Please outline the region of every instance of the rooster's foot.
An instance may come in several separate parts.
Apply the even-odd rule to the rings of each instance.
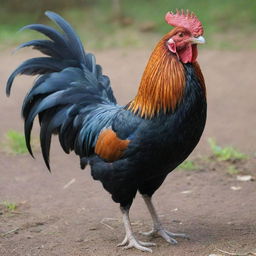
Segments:
[[[181,233],[173,233],[168,231],[163,228],[156,228],[158,229],[154,229],[148,232],[141,232],[142,235],[149,236],[154,236],[152,237],[160,236],[168,242],[168,243],[173,244],[177,244],[177,241],[173,238],[177,238],[177,237],[189,239],[189,236],[185,234]]]
[[[146,246],[155,246],[155,243],[148,242],[144,242],[137,240],[133,235],[131,236],[125,236],[124,240],[119,244],[116,246],[124,246],[123,249],[126,249],[135,248],[142,251],[147,252],[151,252],[152,254],[152,250]]]

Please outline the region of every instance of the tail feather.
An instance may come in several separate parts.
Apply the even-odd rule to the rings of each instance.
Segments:
[[[70,48],[75,59],[79,60],[80,63],[84,63],[85,65],[86,61],[85,54],[82,43],[81,43],[80,39],[77,35],[73,29],[70,25],[70,24],[65,21],[62,17],[53,12],[47,11],[46,10],[45,15],[48,17],[58,25],[64,31],[67,36],[68,45],[73,46]]]
[[[41,148],[43,157],[47,167],[50,170],[49,156],[51,140],[52,135],[57,128],[58,131],[58,129],[62,123],[66,116],[66,108],[62,109],[58,109],[48,110],[43,117],[41,122],[40,139]]]
[[[96,71],[96,60],[94,55],[90,53],[89,53],[87,54],[86,54],[85,58],[86,68],[98,78]],[[99,66],[98,64],[97,66]]]
[[[73,125],[73,121],[74,117],[67,114],[67,118],[64,121],[60,128],[59,136],[59,140],[64,152],[69,153],[70,153],[70,151],[74,150],[74,142],[78,129]],[[70,136],[65,136],[68,134]]]
[[[33,91],[43,83],[49,78],[50,74],[46,74],[46,75],[40,77],[36,80],[33,88],[35,89],[33,90],[31,90],[26,96],[23,102],[22,107],[21,113],[23,118],[26,119],[29,113],[29,109],[31,109],[37,101],[41,101],[41,99],[40,94],[34,94],[33,97],[29,95],[33,94]]]
[[[101,67],[97,64],[94,55],[90,53],[85,54],[81,41],[72,28],[62,17],[52,12],[46,12],[46,15],[56,23],[66,33],[63,34],[49,26],[38,24],[33,24],[25,26],[21,30],[29,29],[37,31],[49,37],[52,40],[33,40],[20,45],[17,50],[22,48],[31,46],[35,49],[51,57],[43,57],[31,59],[24,62],[12,73],[7,83],[6,91],[7,95],[10,95],[11,87],[15,77],[18,75],[23,74],[29,75],[44,74],[52,72],[58,72],[68,67],[79,67],[92,73],[101,82],[106,80],[101,78],[102,74]],[[112,90],[108,88],[111,98],[113,95]],[[110,87],[107,82],[104,87]]]
[[[57,59],[61,59],[65,53],[63,53],[59,47],[56,47],[56,43],[52,41],[48,40],[31,40],[31,41],[21,44],[20,46],[16,48],[16,51],[26,47],[28,47],[32,46],[32,48],[39,51],[44,54],[52,57]]]
[[[32,24],[25,26],[19,30],[22,31],[28,29],[36,31],[43,34],[44,35],[52,40],[56,46],[56,47],[58,46],[60,50],[65,50],[68,52],[70,51],[68,47],[68,43],[63,34],[51,27],[46,25],[40,24]],[[36,43],[39,40],[35,40]],[[19,47],[18,48],[19,50]]]
[[[58,72],[70,66],[76,66],[73,60],[68,60],[61,62],[56,59],[55,59],[48,57],[36,57],[38,58],[33,58],[23,62],[16,70],[12,73],[7,82],[6,93],[8,96],[10,95],[11,87],[16,76],[21,74],[32,75],[43,74],[53,72]]]
[[[39,78],[34,85],[32,90],[28,93],[24,100],[23,104],[22,113],[23,117],[26,118],[27,114],[35,101],[37,101],[38,98],[47,96],[48,95],[55,92],[66,89],[71,88],[72,83],[74,80],[74,76],[79,80],[83,78],[82,76],[82,72],[78,73],[74,69],[70,68],[70,69],[63,70],[59,76],[59,73],[54,73],[50,75],[46,75]],[[47,78],[52,78],[50,79]]]
[[[14,79],[20,74],[31,75],[40,75],[27,95],[24,100],[22,108],[22,115],[24,119],[24,130],[27,148],[31,155],[33,156],[30,140],[34,119],[38,115],[41,128],[40,133],[40,140],[42,153],[46,166],[50,171],[50,162],[49,157],[51,140],[52,134],[58,134],[60,143],[64,151],[68,153],[73,150],[82,158],[86,159],[93,151],[98,136],[102,129],[109,126],[120,108],[116,103],[108,77],[103,75],[101,66],[97,64],[94,55],[90,53],[86,53],[79,38],[69,23],[68,23],[60,16],[52,12],[46,12],[46,15],[58,25],[62,32],[60,32],[49,26],[38,24],[34,24],[23,27],[22,30],[29,29],[39,32],[49,38],[46,40],[34,40],[21,44],[17,49],[27,47],[31,47],[47,56],[34,58],[25,61],[13,71],[7,82],[6,89],[6,94],[10,95],[11,90]]]

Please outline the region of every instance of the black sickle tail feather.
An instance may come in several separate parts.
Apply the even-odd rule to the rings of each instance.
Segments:
[[[45,14],[60,27],[63,33],[56,30],[49,26],[38,24],[34,24],[26,26],[21,30],[28,29],[34,30],[43,34],[49,38],[49,40],[34,40],[21,44],[17,49],[31,46],[49,57],[44,57],[32,58],[23,62],[10,76],[7,82],[6,93],[9,97],[13,82],[16,76],[21,74],[30,75],[40,75],[24,100],[22,108],[22,115],[25,121],[24,126],[27,147],[31,155],[33,155],[30,143],[30,137],[34,119],[38,114],[41,127],[40,137],[42,153],[46,164],[50,171],[49,158],[49,154],[52,134],[59,134],[60,143],[64,151],[68,154],[72,149],[82,158],[88,156],[91,151],[96,134],[93,134],[90,129],[82,129],[87,119],[90,112],[97,110],[98,105],[107,105],[116,106],[116,101],[111,88],[109,78],[102,74],[102,67],[96,63],[94,55],[90,53],[86,53],[79,38],[69,23],[57,14],[52,12],[47,11]],[[88,137],[86,133],[90,133],[89,141],[78,141]],[[85,153],[81,146],[81,145],[87,145],[87,150]],[[109,113],[114,113],[111,107]],[[107,124],[107,118],[102,125]]]

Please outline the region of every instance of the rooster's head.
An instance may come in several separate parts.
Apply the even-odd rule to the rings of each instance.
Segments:
[[[166,14],[165,19],[168,24],[176,27],[166,35],[166,45],[171,52],[177,55],[180,61],[184,63],[195,62],[197,57],[197,44],[202,44],[206,42],[203,36],[203,28],[201,23],[195,15],[187,10],[186,12],[177,10],[176,14],[169,12]]]

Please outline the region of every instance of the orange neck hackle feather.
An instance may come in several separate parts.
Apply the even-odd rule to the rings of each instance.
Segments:
[[[185,79],[184,68],[182,64],[175,55],[168,50],[166,46],[166,42],[172,35],[172,31],[164,36],[157,45],[151,55],[142,77],[138,92],[135,98],[129,105],[129,109],[134,113],[139,115],[144,118],[151,118],[158,114],[162,110],[165,114],[169,111],[174,111],[176,106],[180,103],[183,95],[185,84]]]

